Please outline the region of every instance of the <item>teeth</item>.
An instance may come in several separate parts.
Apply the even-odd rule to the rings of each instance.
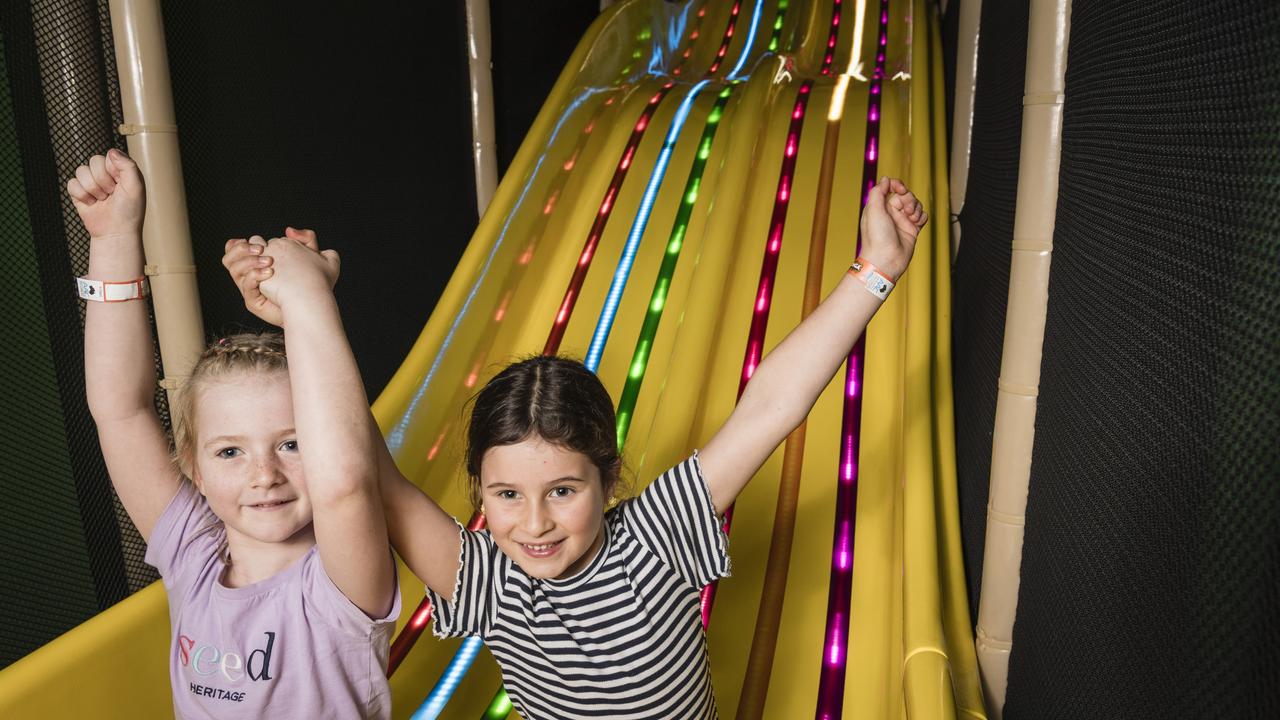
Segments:
[[[542,552],[550,549],[556,545],[556,543],[552,543],[548,544],[537,545],[529,544],[525,544],[526,547],[535,552]]]

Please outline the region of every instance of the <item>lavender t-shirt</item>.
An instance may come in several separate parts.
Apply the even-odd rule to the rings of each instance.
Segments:
[[[345,596],[325,573],[317,547],[272,577],[246,587],[228,588],[220,582],[226,568],[219,551],[225,539],[225,528],[193,485],[185,480],[155,525],[145,559],[159,570],[168,593],[172,635],[169,664],[175,712],[178,718],[390,718],[390,692],[385,674],[389,643],[400,608],[398,587],[391,612],[383,619],[371,620]]]

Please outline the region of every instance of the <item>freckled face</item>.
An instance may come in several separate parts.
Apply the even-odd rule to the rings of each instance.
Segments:
[[[486,452],[481,462],[481,489],[488,529],[498,546],[529,575],[536,578],[565,578],[576,574],[593,560],[604,541],[604,508],[606,495],[598,468],[583,454],[532,437],[516,444],[493,447]]]
[[[263,543],[279,543],[295,537],[301,531],[310,532],[312,517],[295,431],[290,387],[287,372],[241,372],[201,386],[195,405],[197,437],[194,480],[215,514],[223,520],[229,531]]]

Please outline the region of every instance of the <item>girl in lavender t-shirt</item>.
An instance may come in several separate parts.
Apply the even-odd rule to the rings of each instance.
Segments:
[[[377,447],[360,378],[338,316],[331,289],[337,274],[337,255],[317,253],[314,232],[291,230],[269,245],[254,237],[252,254],[267,258],[236,280],[253,283],[288,335],[289,361],[280,335],[241,335],[223,339],[202,353],[172,405],[175,451],[172,457],[153,404],[154,362],[146,302],[141,235],[145,193],[141,175],[131,159],[115,150],[92,158],[68,182],[68,191],[91,238],[89,271],[78,287],[86,300],[86,388],[107,467],[122,503],[148,544],[147,561],[159,569],[167,588],[173,632],[169,654],[175,714],[183,718],[389,718],[391,705],[385,673],[389,637],[399,612],[399,595],[377,483]]]

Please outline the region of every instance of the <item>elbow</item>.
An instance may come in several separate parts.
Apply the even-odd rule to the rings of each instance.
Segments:
[[[376,470],[373,465],[365,466],[345,464],[335,464],[326,467],[321,471],[306,473],[306,484],[310,501],[315,511],[321,512],[328,508],[344,506],[352,502],[366,502],[372,499],[381,503]]]

